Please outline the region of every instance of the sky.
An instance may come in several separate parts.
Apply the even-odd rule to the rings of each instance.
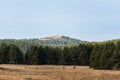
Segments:
[[[68,36],[79,39],[89,41],[101,41],[115,39],[119,39],[120,37],[120,0],[0,0],[0,39],[13,39],[32,38],[38,38],[51,36],[58,35],[63,36],[61,35]]]

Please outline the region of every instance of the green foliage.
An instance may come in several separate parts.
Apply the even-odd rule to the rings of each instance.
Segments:
[[[10,44],[9,47],[10,47],[9,52],[9,64],[23,64],[24,62],[23,54],[20,50],[19,47],[15,46],[17,45]]]
[[[13,44],[8,45],[4,43],[2,45],[1,43],[0,50],[0,63],[5,64],[23,64],[24,62],[23,54],[20,50],[19,47],[15,46],[17,45],[11,45]]]
[[[0,50],[0,54],[1,60],[0,58],[0,63],[4,63],[5,64],[9,63],[9,46],[4,43],[2,44],[1,45]]]
[[[28,59],[29,60],[27,64],[32,64],[36,65],[40,62],[37,61],[39,61],[38,56],[38,47],[36,46],[31,46],[30,50],[27,52],[26,59]],[[27,62],[27,61],[26,60],[26,62]]]
[[[118,68],[120,68],[118,64],[120,63],[120,51],[119,53],[120,47],[119,49],[120,45],[119,47],[120,43],[119,42],[115,43],[110,41],[107,42],[99,43],[95,45],[94,46],[92,52],[90,56],[90,67],[97,69],[113,69],[117,67]]]
[[[9,44],[13,44],[19,47],[22,51],[22,52],[26,53],[28,49],[29,50],[33,44],[34,45],[41,46],[39,45],[48,46],[65,46],[78,45],[80,43],[84,43],[87,41],[83,41],[76,39],[71,38],[63,36],[62,35],[61,39],[54,39],[50,40],[52,39],[44,41],[43,41],[39,39],[4,39],[2,40],[1,38],[0,42],[0,46],[2,43],[5,43],[9,45]]]
[[[116,40],[101,42],[100,42],[82,43],[78,45],[66,46],[46,46],[41,46],[40,43],[41,45],[40,41],[37,40],[39,39],[32,39],[28,40],[1,40],[0,43],[0,64],[23,64],[38,65],[42,65],[46,64],[51,65],[77,65],[88,66],[88,64],[91,68],[98,69],[120,69],[120,40]],[[74,41],[68,37],[65,37],[63,36],[64,39],[68,41]],[[66,44],[68,43],[64,42],[62,43]],[[56,44],[57,44],[60,42],[58,41]],[[48,42],[45,44],[49,44]],[[62,44],[61,42],[60,44]],[[53,42],[54,44],[54,41]]]

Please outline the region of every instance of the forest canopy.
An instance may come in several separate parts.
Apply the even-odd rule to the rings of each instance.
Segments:
[[[9,41],[4,43],[4,41],[0,43],[0,63],[3,64],[19,64],[36,65],[75,65],[86,66],[90,66],[91,68],[98,69],[120,69],[120,40],[116,40],[100,42],[95,42],[79,43],[78,45],[68,46],[47,46],[31,44],[26,41],[25,43],[25,41],[22,43],[17,42],[17,44],[16,46],[15,40],[12,44],[8,42],[10,41],[8,40]],[[17,46],[19,45],[21,45],[22,46]],[[24,51],[25,50],[27,51]]]

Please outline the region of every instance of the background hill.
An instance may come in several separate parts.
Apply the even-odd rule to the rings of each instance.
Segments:
[[[71,38],[66,36],[53,36],[49,37],[38,39],[40,42],[40,44],[45,45],[59,46],[73,45],[76,45],[80,43],[85,43],[87,41],[83,41],[78,39]]]
[[[14,44],[18,46],[18,48],[19,46],[21,50],[24,51],[28,50],[32,45],[36,45],[51,46],[67,46],[78,45],[80,43],[85,43],[88,41],[84,41],[77,39],[72,38],[65,36],[52,36],[50,37],[41,38],[31,39],[2,39],[0,40],[0,44],[4,43],[9,44]]]

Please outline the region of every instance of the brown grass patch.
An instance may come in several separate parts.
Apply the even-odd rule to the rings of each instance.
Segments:
[[[62,66],[46,65],[41,66],[31,65],[0,65],[0,80],[120,80],[120,71],[106,70],[97,70],[89,69],[89,67],[87,66]]]

